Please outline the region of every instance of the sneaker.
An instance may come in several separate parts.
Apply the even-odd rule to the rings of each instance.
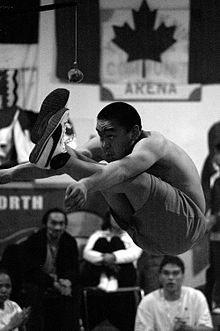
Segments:
[[[118,281],[115,277],[111,276],[109,279],[107,290],[109,292],[116,291],[118,288]]]
[[[68,122],[69,114],[68,110],[65,108],[59,110],[56,114],[52,116],[48,122],[46,130],[38,142],[33,149],[29,157],[29,161],[34,164],[39,168],[50,169],[50,163],[53,157],[57,155],[62,153],[66,153],[64,137],[65,137],[66,123]]]
[[[104,274],[101,274],[100,279],[100,281],[98,285],[97,286],[98,288],[102,290],[107,291],[108,287],[109,281],[108,277]]]
[[[70,92],[66,89],[62,88],[58,88],[51,92],[44,100],[41,106],[40,111],[38,115],[30,136],[33,143],[37,144],[43,135],[47,127],[48,122],[51,117],[57,112],[65,107],[69,97]]]

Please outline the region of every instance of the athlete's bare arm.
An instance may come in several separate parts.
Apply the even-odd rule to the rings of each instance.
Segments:
[[[164,156],[166,152],[166,140],[161,134],[158,134],[142,139],[134,146],[133,150],[130,154],[119,160],[111,162],[91,176],[83,179],[79,181],[86,186],[87,190],[94,191],[105,190],[111,187],[124,182],[131,178],[135,177],[148,169],[156,162]]]
[[[138,141],[130,154],[119,160],[111,162],[104,167],[100,167],[95,173],[88,177],[82,178],[79,182],[68,186],[66,193],[66,206],[71,205],[74,199],[78,202],[81,208],[87,197],[87,192],[106,191],[117,185],[121,184],[132,178],[133,178],[144,172],[159,160],[166,155],[167,141],[160,133],[156,133]]]

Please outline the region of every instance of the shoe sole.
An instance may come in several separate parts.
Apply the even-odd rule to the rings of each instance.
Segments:
[[[36,165],[41,156],[49,139],[50,139],[53,134],[58,127],[63,118],[64,115],[67,111],[66,107],[62,109],[60,109],[57,113],[53,115],[53,117],[49,120],[47,128],[45,132],[30,154],[29,159],[30,162]],[[48,166],[54,152],[56,148],[58,142],[62,133],[62,127],[61,130],[58,136],[54,137],[53,145],[46,161],[45,166],[46,167]]]
[[[48,122],[53,115],[61,109],[64,108],[68,100],[70,92],[66,89],[62,88],[58,88],[51,92],[44,100],[41,106],[40,111],[38,115],[30,136],[33,143],[37,144],[43,135],[47,127]]]

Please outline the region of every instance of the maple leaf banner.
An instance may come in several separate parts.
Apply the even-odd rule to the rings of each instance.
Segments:
[[[172,101],[199,101],[201,98],[201,88],[199,84],[188,84],[189,46],[189,2],[184,0],[169,1],[158,0],[154,1],[150,0],[144,0],[136,1],[128,0],[122,4],[121,0],[101,1],[100,6],[101,16],[101,99],[105,100],[158,101],[163,100]]]

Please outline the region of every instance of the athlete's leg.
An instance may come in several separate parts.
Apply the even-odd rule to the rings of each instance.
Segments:
[[[147,173],[143,173],[138,176],[127,181],[121,184],[116,185],[102,192],[107,202],[112,210],[113,215],[120,227],[127,231],[137,245],[146,250],[154,254],[180,254],[189,249],[204,236],[205,230],[204,217],[199,208],[195,205],[191,199],[167,183]],[[80,172],[80,168],[86,177],[90,172],[93,173],[100,165],[88,163],[73,156],[69,161],[73,165],[69,167]]]
[[[83,177],[91,175],[102,166],[98,163],[94,163],[94,161],[89,159],[85,162],[84,160],[82,167],[82,163],[77,163],[76,160],[80,153],[75,154],[74,158],[74,162],[72,162],[73,157],[66,153],[69,159],[64,166],[57,169],[53,169],[39,168],[33,164],[29,162],[19,164],[10,168],[0,169],[0,184],[5,184],[14,181],[31,180],[36,179],[47,178],[58,175],[66,174],[74,179],[78,180]]]
[[[141,209],[143,205],[147,203],[150,193],[151,186],[148,180],[149,176],[148,174],[142,174],[131,181],[113,187],[107,191],[103,192],[102,193],[107,203],[111,209],[114,217],[119,226],[125,230],[129,227],[131,218],[137,210]]]
[[[19,164],[10,168],[2,169],[0,169],[0,184],[4,184],[9,183],[15,181],[25,181],[29,180],[30,181],[34,179],[48,178],[53,176],[60,175],[64,174],[64,169],[55,170],[51,169],[41,169],[28,162],[20,164]]]
[[[126,204],[126,200],[128,201],[133,211],[134,212],[142,207],[148,200],[151,190],[151,177],[150,175],[146,173],[142,173],[136,177],[128,180],[127,181],[112,187],[107,191],[102,193],[107,197],[105,198],[110,200],[113,205],[113,200],[115,200],[114,205],[117,200],[116,196],[114,196],[114,193],[121,193],[120,198],[121,202],[123,201],[124,204]]]
[[[4,184],[12,181],[21,180],[30,180],[34,179],[45,178],[58,175],[66,174],[76,180],[89,176],[98,171],[98,170],[105,165],[98,163],[76,151],[72,150],[71,155],[67,152],[59,155],[64,162],[62,161],[63,165],[56,169],[39,168],[36,165],[29,162],[23,163],[10,168],[4,169],[0,169],[0,184]]]

